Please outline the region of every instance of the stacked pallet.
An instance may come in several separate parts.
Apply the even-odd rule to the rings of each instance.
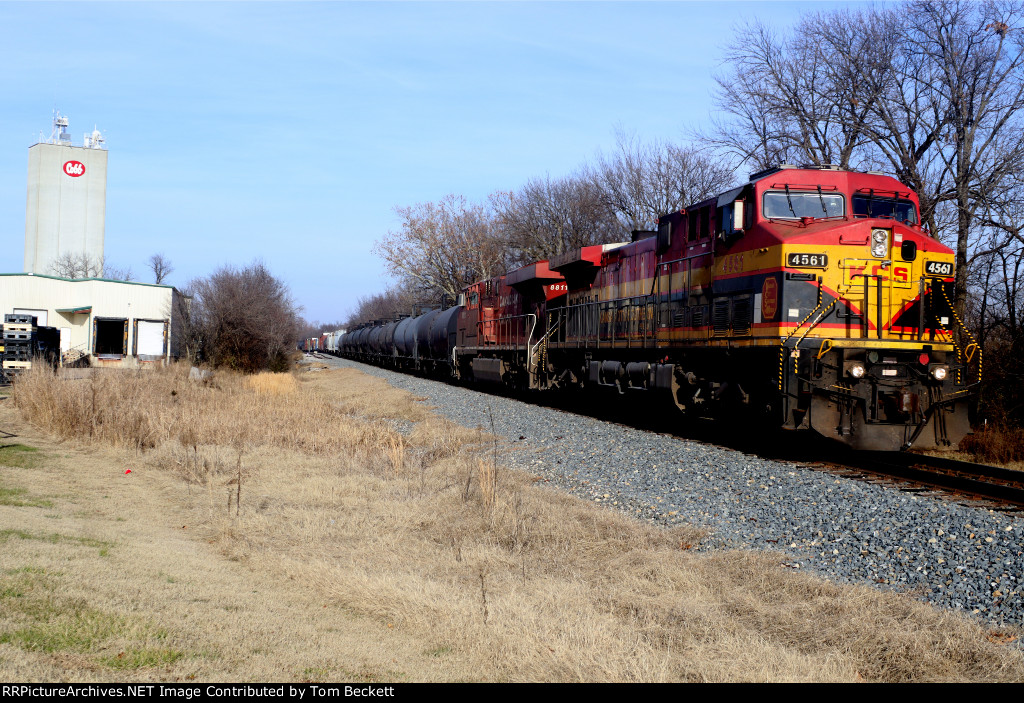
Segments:
[[[59,358],[60,342],[59,331],[56,327],[36,326],[37,317],[24,314],[8,314],[4,316],[3,333],[2,360],[3,373],[8,376],[31,368],[33,360],[40,359],[53,366]]]

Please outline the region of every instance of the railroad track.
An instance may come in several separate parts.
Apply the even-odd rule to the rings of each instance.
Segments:
[[[898,490],[969,503],[975,507],[1024,513],[1024,472],[940,457],[907,452],[853,452],[824,440],[812,441],[810,437],[796,444],[786,441],[792,434],[780,430],[775,436],[733,432],[718,422],[699,423],[689,420],[684,428],[679,426],[679,415],[667,412],[653,417],[632,408],[616,418],[612,413],[575,403],[559,408],[643,430],[667,433],[685,439],[719,445],[768,459],[791,462],[816,470],[890,486]]]
[[[847,477],[885,482],[897,481],[896,487],[902,490],[921,493],[928,492],[938,496],[975,502],[982,501],[992,503],[991,509],[1024,512],[1024,472],[939,457],[908,453],[860,452],[844,456],[841,460],[824,460],[820,467]]]
[[[791,463],[811,469],[888,486],[898,490],[963,502],[976,507],[1024,514],[1024,472],[909,452],[854,452],[819,437],[805,435],[796,440],[795,433],[780,430],[773,433],[750,431],[737,432],[735,427],[726,421],[684,417],[666,403],[652,403],[646,398],[620,397],[617,404],[594,403],[592,396],[584,394],[539,397],[535,394],[507,392],[500,394],[561,411],[585,416],[647,432],[670,435],[686,440],[721,446],[766,459]]]

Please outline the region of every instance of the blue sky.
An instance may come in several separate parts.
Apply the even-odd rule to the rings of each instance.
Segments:
[[[345,317],[359,296],[383,290],[387,283],[382,262],[372,252],[375,240],[400,224],[392,208],[438,199],[453,191],[482,202],[492,191],[516,189],[531,177],[564,175],[613,145],[616,125],[645,138],[684,139],[688,128],[709,124],[714,73],[721,71],[721,52],[736,26],[755,16],[785,28],[800,13],[838,6],[811,2],[450,2],[0,3],[0,232],[0,272],[20,271],[23,265],[27,148],[49,132],[53,108],[68,116],[75,145],[95,126],[103,132],[109,152],[105,258],[114,265],[132,268],[138,280],[151,280],[145,261],[162,251],[176,268],[169,281],[180,286],[225,264],[244,265],[259,257],[288,285],[307,318],[328,321]]]

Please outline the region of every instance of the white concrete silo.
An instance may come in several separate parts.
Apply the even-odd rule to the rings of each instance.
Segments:
[[[50,139],[29,147],[24,272],[54,274],[53,265],[58,258],[69,256],[86,258],[98,265],[104,258],[105,206],[108,152],[103,148],[103,138],[97,130],[85,138],[85,146],[72,146],[67,130],[68,118],[56,113]]]

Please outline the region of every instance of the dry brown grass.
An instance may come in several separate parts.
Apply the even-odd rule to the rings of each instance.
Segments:
[[[248,377],[247,381],[250,386],[258,394],[281,395],[292,394],[297,391],[298,387],[294,376],[290,374],[264,372]]]
[[[420,401],[424,400],[356,370],[347,368],[333,370],[328,373],[304,374],[301,381],[313,383],[330,397],[331,401],[348,414],[377,419],[399,419],[415,422],[419,422],[434,417]]]
[[[968,455],[965,459],[981,463],[1002,465],[1018,470],[1024,470],[1024,428],[989,425],[976,431],[962,440],[960,444],[960,453]]]
[[[163,469],[165,495],[149,495],[150,501],[169,501],[190,529],[176,535],[219,550],[226,567],[258,575],[280,603],[326,599],[327,612],[352,614],[377,638],[382,631],[417,643],[434,668],[413,657],[374,677],[534,681],[818,681],[1023,680],[1021,651],[999,643],[1020,634],[1018,630],[993,631],[901,595],[832,584],[783,568],[776,553],[695,551],[703,534],[690,528],[660,529],[549,489],[537,478],[496,465],[485,436],[436,418],[408,395],[350,369],[305,374],[293,390],[257,392],[257,383],[221,374],[209,385],[191,385],[174,369],[147,377],[129,374],[98,380],[95,393],[112,405],[120,394],[149,402],[147,442],[120,439],[142,423],[129,415],[119,433],[113,427],[117,414],[103,404],[103,422],[75,421],[95,447],[126,447],[141,465]],[[65,437],[72,421],[36,398],[68,398],[83,412],[93,392],[88,383],[77,390],[48,375],[29,376],[15,388],[20,410],[35,423],[57,420],[50,430]],[[223,623],[198,619],[189,625],[196,641],[181,651],[201,649]],[[162,676],[181,677],[189,656],[166,665]],[[388,421],[416,422],[413,431],[402,436]],[[216,664],[204,661],[204,672],[216,671]]]
[[[314,455],[347,451],[355,447],[375,447],[395,433],[382,423],[367,427],[353,424],[348,414],[333,405],[321,394],[300,392],[293,376],[268,374],[250,377],[221,371],[205,382],[189,381],[187,365],[173,365],[164,369],[110,372],[76,380],[61,379],[45,368],[33,369],[19,378],[13,389],[13,399],[25,419],[61,437],[106,446],[144,450],[175,441],[184,447],[240,447],[271,446],[294,449]]]
[[[119,450],[70,451],[21,423],[10,409],[0,405],[0,424],[6,432],[41,448],[32,461],[0,469],[0,486],[18,494],[18,501],[0,501],[0,678],[4,681],[320,681],[447,680],[458,668],[457,664],[442,672],[419,640],[332,605],[312,589],[281,577],[281,571],[263,572],[229,558],[219,545],[219,526],[194,519],[198,496],[173,473],[156,470]]]

